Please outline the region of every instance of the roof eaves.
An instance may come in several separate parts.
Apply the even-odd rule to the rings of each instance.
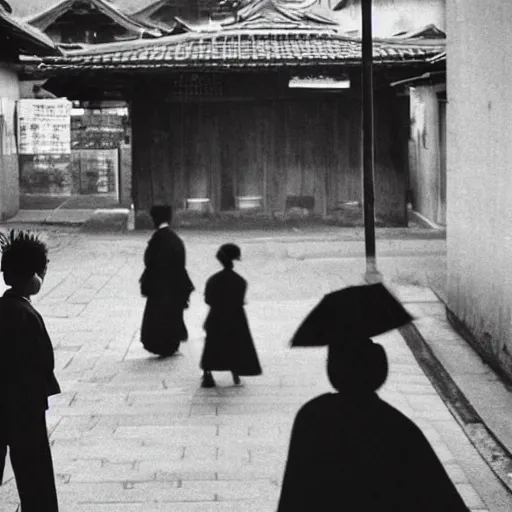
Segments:
[[[27,42],[34,52],[34,55],[42,56],[51,55],[62,55],[62,53],[48,36],[36,28],[19,19],[12,16],[2,9],[0,9],[0,22],[7,26],[16,36]]]
[[[71,56],[67,59],[46,59],[43,67],[48,70],[63,70],[67,69],[82,70],[120,70],[171,69],[175,68],[201,70],[213,68],[228,70],[234,68],[254,68],[261,67],[265,68],[291,66],[333,65],[340,66],[361,65],[361,58],[353,47],[345,56],[341,53],[333,55],[328,48],[325,53],[300,57],[296,56],[291,56],[285,51],[279,55],[254,57],[249,54],[245,55],[239,54],[226,58],[223,48],[218,48],[206,54],[194,55],[193,46],[182,47],[176,46],[172,48],[155,48],[153,52],[114,53],[109,55],[83,56]],[[393,49],[386,48],[374,53],[374,62],[376,66],[396,66],[420,64],[426,64],[430,52],[414,48],[407,51],[397,51]]]
[[[136,18],[146,19],[150,18],[153,14],[161,8],[165,6],[168,0],[157,0],[150,3],[144,7],[135,11],[131,15]]]
[[[361,59],[349,58],[341,60],[317,58],[302,61],[293,59],[276,61],[262,61],[242,60],[232,61],[228,63],[220,61],[204,60],[166,62],[116,63],[107,64],[89,63],[85,65],[80,65],[73,63],[58,65],[41,64],[39,68],[43,71],[71,71],[80,72],[87,71],[140,72],[152,70],[178,70],[225,71],[232,69],[270,69],[299,68],[311,68],[311,66],[317,66],[341,69],[353,68],[361,65]],[[425,64],[425,59],[420,58],[399,60],[384,58],[375,62],[376,67],[397,67],[419,65]]]
[[[349,1],[350,0],[341,0],[331,9],[334,11],[338,11],[346,7]]]
[[[160,37],[162,34],[161,30],[147,24],[143,24],[125,14],[113,6],[108,4],[103,0],[89,0],[97,9],[127,30],[140,34],[148,33],[151,37]],[[27,22],[36,27],[43,30],[47,28],[69,8],[74,4],[76,0],[63,0],[63,1],[28,19]]]
[[[40,30],[44,30],[59,16],[65,11],[66,7],[74,2],[74,0],[64,0],[52,5],[41,12],[37,14],[27,17],[24,21],[40,29]]]

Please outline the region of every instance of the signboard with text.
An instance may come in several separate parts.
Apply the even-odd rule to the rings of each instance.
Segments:
[[[18,147],[20,155],[51,154],[55,155],[71,153],[71,113],[72,103],[64,99],[23,99],[18,101]]]

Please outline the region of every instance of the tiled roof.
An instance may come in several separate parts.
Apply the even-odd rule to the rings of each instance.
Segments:
[[[431,58],[430,57],[429,62],[433,64],[436,63],[445,63],[447,59],[446,52],[447,51],[443,51],[442,53],[437,54]]]
[[[31,18],[44,11],[60,3],[60,0],[8,0],[12,7],[14,15],[24,18]],[[132,13],[144,7],[155,0],[114,0],[111,4],[119,10],[125,13]]]
[[[303,0],[291,2],[285,2],[282,0],[253,0],[237,10],[236,15],[233,20],[225,22],[221,22],[224,27],[228,28],[231,26],[242,29],[266,29],[280,27],[280,28],[299,29],[323,28],[337,26],[337,22],[332,16],[330,11],[318,5],[317,0]]]
[[[24,54],[41,56],[48,55],[58,55],[62,53],[45,34],[21,20],[12,16],[0,7],[0,44],[5,44],[4,39],[6,36],[10,43],[14,43],[17,47],[19,53]]]
[[[105,0],[89,0],[90,8],[97,10],[117,24],[125,29],[141,36],[158,37],[163,34],[157,29],[149,27],[142,24],[122,12]],[[60,17],[68,11],[73,8],[76,3],[84,3],[80,0],[63,0],[56,5],[50,7],[27,20],[28,23],[42,30],[46,30],[51,25]]]
[[[358,64],[361,59],[361,44],[359,40],[344,37],[329,31],[254,31],[229,31],[224,30],[214,33],[189,33],[177,36],[171,36],[158,39],[100,45],[85,50],[69,53],[63,57],[45,59],[45,69],[119,69],[130,70],[159,68],[218,69],[315,65],[335,65]],[[383,64],[397,65],[424,61],[445,50],[443,42],[430,45],[400,41],[399,43],[374,42],[374,61],[376,65]]]

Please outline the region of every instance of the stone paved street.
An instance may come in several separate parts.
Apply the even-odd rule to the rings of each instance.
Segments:
[[[290,238],[278,240],[269,235],[187,232],[182,235],[187,245],[188,269],[197,289],[185,314],[190,336],[177,357],[161,360],[145,352],[138,340],[144,302],[138,292],[138,278],[142,270],[142,256],[149,233],[118,235],[85,235],[72,230],[50,233],[51,261],[45,286],[34,302],[46,320],[55,348],[57,375],[64,393],[51,399],[48,420],[62,512],[232,512],[275,512],[286,456],[290,430],[296,411],[307,400],[330,389],[325,372],[325,349],[288,349],[288,342],[299,322],[325,292],[360,282],[364,267],[360,244],[318,240],[306,242]],[[408,415],[423,429],[472,511],[504,512],[512,510],[512,501],[466,437],[421,370],[400,334],[396,331],[380,337],[390,357],[391,376],[379,395]],[[242,387],[234,387],[228,374],[216,374],[217,389],[200,389],[199,360],[203,344],[202,323],[208,310],[201,299],[206,278],[219,268],[214,256],[219,243],[237,240],[242,247],[242,261],[237,268],[249,281],[247,312],[265,375],[244,379]],[[395,282],[397,292],[409,303],[420,302],[425,289],[410,285],[413,278],[423,281],[428,269],[443,271],[443,240],[388,242],[379,268]],[[10,468],[0,492],[0,511],[15,512],[18,502],[15,484]],[[368,481],[380,477],[368,469]],[[431,316],[444,314],[441,309],[432,309]],[[393,253],[410,255],[398,260]]]

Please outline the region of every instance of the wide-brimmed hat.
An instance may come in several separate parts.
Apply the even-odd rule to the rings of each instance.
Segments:
[[[291,347],[304,346],[327,346],[333,344],[344,344],[360,340],[365,340],[402,326],[413,320],[412,316],[408,313],[402,305],[382,283],[349,287],[325,295],[307,316],[297,330],[291,341]]]

